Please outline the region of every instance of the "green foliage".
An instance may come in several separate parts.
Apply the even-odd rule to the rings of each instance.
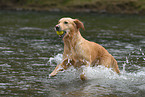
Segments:
[[[48,11],[54,9],[59,9],[65,11],[73,12],[77,10],[85,11],[85,9],[89,9],[89,10],[97,12],[100,11],[105,10],[106,12],[113,13],[145,13],[145,0],[0,0],[0,8],[4,8],[3,9],[8,7],[9,8],[15,9],[19,8],[24,9],[30,10],[28,9],[39,10],[46,10]]]

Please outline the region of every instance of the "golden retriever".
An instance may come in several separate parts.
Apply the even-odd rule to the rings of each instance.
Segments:
[[[52,77],[50,76],[54,76],[60,71],[65,70],[71,66],[74,66],[75,68],[79,68],[83,65],[87,66],[91,66],[104,65],[104,66],[109,68],[113,68],[114,71],[119,74],[120,72],[118,67],[117,62],[114,58],[105,48],[98,44],[94,42],[89,41],[83,38],[80,33],[79,29],[81,28],[84,29],[84,26],[82,22],[77,19],[67,18],[64,18],[60,19],[58,24],[56,25],[55,30],[56,30],[58,35],[63,39],[64,43],[64,47],[63,60],[61,64],[57,65],[53,72],[48,76]],[[82,72],[80,75],[81,80],[83,80],[88,79],[84,76],[86,75]]]

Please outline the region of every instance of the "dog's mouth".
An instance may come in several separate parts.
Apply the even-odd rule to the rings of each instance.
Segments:
[[[65,36],[66,32],[67,31],[63,30],[61,31],[56,31],[57,35],[59,35],[59,38],[63,38]]]
[[[67,31],[61,31],[64,33],[60,35],[59,34],[59,38],[63,38],[65,36],[66,32]]]
[[[60,26],[61,25],[56,25],[55,30],[57,34],[58,36],[59,34],[59,38],[63,38],[67,32],[66,30],[62,30]]]

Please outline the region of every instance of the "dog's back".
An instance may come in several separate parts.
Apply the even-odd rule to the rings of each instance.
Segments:
[[[111,54],[109,54],[109,53],[105,48],[98,44],[97,43],[88,41],[84,39],[81,40],[83,40],[81,44],[78,46],[81,47],[77,49],[81,51],[76,51],[79,52],[78,55],[79,56],[80,54],[84,54],[80,56],[83,56],[83,59],[88,60],[90,63],[89,62],[90,66],[103,65],[109,68],[112,67],[115,72],[120,73],[117,62]],[[82,38],[81,36],[80,38]]]

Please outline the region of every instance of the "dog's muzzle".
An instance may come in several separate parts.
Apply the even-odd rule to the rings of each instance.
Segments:
[[[56,25],[55,30],[57,31],[61,31],[61,29],[60,25]]]
[[[66,31],[62,30],[61,29],[60,25],[56,25],[55,29],[57,34],[58,36],[59,34],[59,38],[63,38],[66,33]]]

